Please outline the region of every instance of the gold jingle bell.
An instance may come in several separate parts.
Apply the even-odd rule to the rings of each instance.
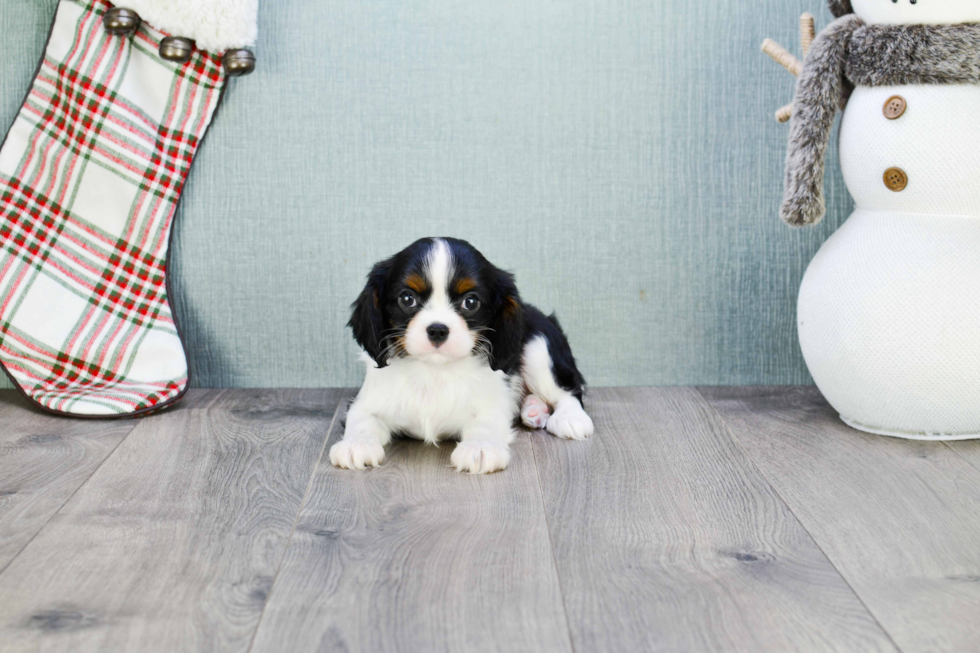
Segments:
[[[105,30],[113,36],[128,37],[132,36],[137,30],[141,22],[140,16],[133,10],[120,7],[112,7],[105,12],[103,16],[103,22]]]
[[[159,50],[159,54],[162,59],[178,63],[185,63],[190,60],[194,52],[195,44],[193,40],[182,37],[169,36],[163,39],[160,44]]]
[[[226,72],[229,76],[235,77],[247,75],[253,72],[255,68],[256,60],[254,54],[250,51],[246,49],[236,49],[227,51],[223,57],[223,65]]]

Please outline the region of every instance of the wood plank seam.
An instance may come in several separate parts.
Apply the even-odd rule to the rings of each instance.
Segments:
[[[384,466],[362,472],[338,471],[323,457],[251,649],[251,652],[293,650],[406,651],[573,651],[551,559],[551,548],[542,510],[532,493],[539,488],[528,438],[522,435],[513,445],[518,452],[506,474],[472,476],[454,471],[448,464],[451,447],[434,448],[406,438],[392,442]],[[331,433],[328,448],[342,435],[344,416],[340,415]]]
[[[790,512],[810,538],[852,593],[864,608],[897,651],[904,651],[894,640],[891,634],[883,625],[875,614],[856,590],[841,569],[837,566],[821,544],[814,536],[804,521],[792,508],[782,495],[779,490],[762,468],[758,465],[748,451],[742,444],[734,430],[717,410],[710,400],[705,396],[700,387],[694,387],[699,395],[704,399],[705,403],[721,422],[736,446],[745,454],[746,458],[759,473],[785,507]]]
[[[975,461],[966,456],[964,456],[957,446],[953,446],[960,443],[943,442],[943,444],[961,459],[965,461],[970,466],[980,471],[980,466],[977,465]]]
[[[569,617],[578,650],[829,651],[873,650],[899,652],[781,499],[694,388],[597,388],[592,411],[603,436],[584,443],[563,443],[547,437],[533,438],[546,504]]]
[[[532,443],[531,449],[532,461],[539,489],[539,495],[544,522],[547,530],[552,561],[552,565],[555,571],[559,594],[561,598],[563,612],[565,613],[565,621],[568,632],[568,640],[573,653],[577,653],[575,641],[570,625],[570,618],[561,576],[556,555],[555,544],[548,515],[543,486],[537,462],[537,457]],[[541,432],[535,431],[532,437],[538,436]],[[553,437],[548,433],[546,437]]]
[[[351,389],[347,389],[342,392],[330,423],[326,430],[320,452],[312,464],[306,489],[302,500],[294,518],[293,524],[288,538],[268,591],[263,608],[254,630],[246,652],[250,653],[253,647],[267,608],[270,603],[282,566],[285,561],[303,509],[308,501],[315,478],[317,469],[322,459],[334,428],[344,406],[345,402],[349,401]]]
[[[116,444],[108,454],[99,463],[85,479],[74,490],[62,503],[57,510],[53,511],[46,521],[17,552],[0,570],[1,576],[20,555],[37,537],[42,532],[46,529],[48,525],[74,497],[82,487],[84,487],[95,474],[116,451],[122,443],[126,441],[133,432],[139,427],[140,423],[139,419],[134,419],[132,428]]]

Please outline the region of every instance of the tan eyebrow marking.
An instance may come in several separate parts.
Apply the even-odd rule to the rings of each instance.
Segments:
[[[475,282],[472,278],[463,278],[457,281],[455,288],[457,294],[462,294],[467,292],[471,290],[477,286]]]
[[[412,274],[406,279],[405,284],[414,291],[421,294],[425,292],[427,288],[427,285],[424,279],[418,274]]]

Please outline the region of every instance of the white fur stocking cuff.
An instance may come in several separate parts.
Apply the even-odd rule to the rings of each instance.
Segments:
[[[134,10],[150,25],[171,35],[193,39],[199,48],[213,52],[220,52],[228,49],[245,47],[254,45],[257,34],[257,14],[258,0],[117,0],[116,6]]]

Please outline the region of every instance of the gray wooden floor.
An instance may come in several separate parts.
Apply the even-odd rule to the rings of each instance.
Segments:
[[[490,476],[462,476],[447,467],[452,444],[436,448],[412,441],[395,443],[383,468],[362,473],[333,469],[323,453],[342,434],[342,413],[352,393],[340,390],[193,391],[180,407],[142,420],[106,422],[75,421],[37,414],[12,392],[0,393],[0,651],[366,651],[617,651],[980,651],[980,443],[915,443],[862,434],[843,426],[815,390],[807,388],[595,389],[586,400],[598,434],[585,443],[559,441],[542,432],[524,433],[515,444],[510,469]]]

